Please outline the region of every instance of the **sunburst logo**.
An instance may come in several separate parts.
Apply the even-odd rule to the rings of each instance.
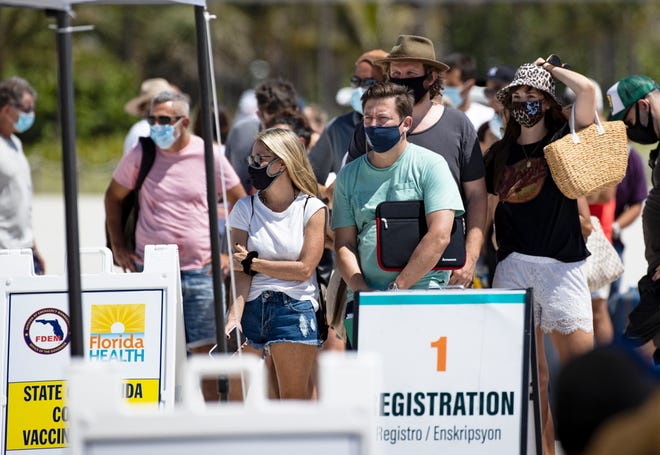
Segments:
[[[92,311],[89,346],[89,356],[91,360],[132,362],[144,362],[144,356],[145,304],[115,304],[111,305],[92,305]]]
[[[145,304],[116,304],[112,305],[92,305],[92,310],[91,333],[101,334],[140,333],[144,333],[145,321]]]

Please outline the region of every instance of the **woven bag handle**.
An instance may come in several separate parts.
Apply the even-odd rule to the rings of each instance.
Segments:
[[[580,143],[580,139],[578,135],[575,130],[575,122],[574,117],[575,103],[571,107],[571,111],[570,126],[571,134],[574,144]],[[604,129],[600,121],[597,111],[595,111],[595,122],[597,126],[597,131],[600,136],[605,133]]]

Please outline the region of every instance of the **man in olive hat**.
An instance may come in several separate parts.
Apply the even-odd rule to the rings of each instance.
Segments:
[[[652,170],[652,187],[646,200],[642,214],[642,220],[645,248],[645,254],[648,265],[647,273],[639,282],[640,303],[629,315],[629,324],[626,329],[624,335],[635,343],[643,347],[643,351],[653,356],[656,365],[660,365],[660,165],[658,157],[660,144],[650,153],[649,164]],[[643,144],[653,144],[660,140],[660,87],[654,80],[644,75],[633,75],[617,82],[607,90],[607,97],[612,109],[610,119],[621,120],[627,125],[627,135],[630,140]]]
[[[433,43],[428,38],[410,35],[401,35],[386,58],[374,62],[384,66],[389,81],[409,88],[414,95],[413,122],[407,138],[411,143],[425,147],[441,155],[447,162],[453,177],[459,187],[466,214],[466,261],[463,268],[453,271],[448,284],[471,287],[476,263],[479,256],[484,237],[484,230],[487,208],[487,198],[481,149],[474,127],[465,114],[457,109],[444,107],[437,99],[442,93],[442,75],[449,67],[436,59]],[[349,149],[349,161],[367,152],[364,127],[358,124]]]

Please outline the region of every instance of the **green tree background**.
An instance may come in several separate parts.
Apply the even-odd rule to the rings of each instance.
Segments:
[[[303,101],[320,104],[331,116],[343,112],[334,100],[336,90],[349,84],[355,58],[366,49],[381,48],[388,51],[399,34],[420,34],[433,39],[438,57],[460,50],[477,58],[480,74],[493,64],[505,63],[517,65],[554,52],[579,71],[599,81],[604,90],[616,80],[629,74],[643,73],[660,78],[660,36],[654,32],[660,17],[660,6],[657,2],[589,1],[566,3],[562,2],[410,1],[333,2],[207,1],[209,13],[217,18],[210,21],[218,102],[233,116],[241,92],[256,85],[265,75],[253,70],[259,60],[269,63],[267,77],[281,77],[293,81]],[[80,192],[102,192],[121,154],[124,135],[136,119],[123,112],[124,103],[138,93],[140,82],[147,77],[163,76],[180,87],[197,103],[198,93],[194,8],[186,6],[77,5],[72,25],[94,25],[94,31],[73,34],[73,54],[79,184]],[[38,91],[36,125],[22,136],[34,173],[36,192],[61,192],[61,152],[57,106],[57,59],[53,18],[38,10],[0,7],[0,78],[21,75],[30,81]]]

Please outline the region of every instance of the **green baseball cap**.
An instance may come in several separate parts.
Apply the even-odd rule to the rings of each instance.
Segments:
[[[643,75],[634,75],[619,81],[607,90],[607,96],[611,109],[610,120],[622,120],[629,108],[650,92],[660,87],[656,82],[647,76]]]

